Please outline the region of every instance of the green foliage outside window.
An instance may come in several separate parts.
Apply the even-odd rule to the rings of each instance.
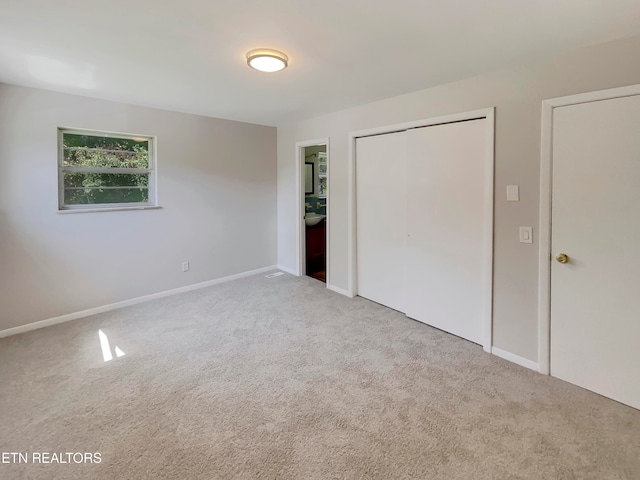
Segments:
[[[149,203],[149,138],[138,139],[79,134],[63,132],[63,148],[62,169],[65,205],[107,204],[112,203]]]

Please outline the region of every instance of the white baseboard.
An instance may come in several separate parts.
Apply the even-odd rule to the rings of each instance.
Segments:
[[[539,372],[539,364],[533,361],[506,351],[500,349],[496,347],[491,347],[491,353],[499,357],[511,362],[519,365],[526,368]]]
[[[287,267],[285,267],[281,265],[277,265],[277,269],[295,276],[299,276],[299,273],[296,271]]]
[[[354,298],[355,296],[354,294],[344,289],[328,284],[327,287],[330,290],[348,297],[350,298]]]
[[[93,308],[35,322],[3,330],[0,331],[0,338],[6,337],[62,323],[117,309],[142,303],[211,286],[258,274],[264,273],[278,269],[278,267],[274,265],[240,273],[178,288],[147,295]]]

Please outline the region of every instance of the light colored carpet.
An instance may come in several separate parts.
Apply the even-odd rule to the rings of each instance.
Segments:
[[[101,452],[102,464],[0,465],[0,479],[557,479],[640,479],[640,412],[558,380],[543,376],[484,353],[480,347],[419,323],[365,299],[349,299],[325,289],[325,285],[310,278],[285,275],[269,280],[260,275],[0,340],[0,452]],[[126,355],[104,363],[97,330],[106,332],[113,352],[116,344]]]

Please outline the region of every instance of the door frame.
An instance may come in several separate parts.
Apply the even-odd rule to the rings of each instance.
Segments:
[[[551,314],[551,266],[552,256],[551,247],[552,221],[551,212],[552,204],[553,122],[554,108],[624,97],[640,95],[640,84],[623,87],[603,90],[549,99],[543,100],[542,107],[540,166],[540,198],[539,209],[540,213],[539,230],[539,268],[538,291],[538,369],[541,374],[550,375]]]
[[[487,193],[484,200],[485,228],[485,240],[486,248],[484,262],[485,279],[483,285],[485,301],[485,308],[483,313],[482,344],[485,351],[490,352],[492,348],[493,274],[494,190],[495,107],[435,117],[363,130],[353,131],[348,134],[348,195],[347,199],[348,245],[348,289],[346,293],[353,298],[358,294],[357,270],[356,185],[356,139],[363,137],[398,132],[411,129],[470,120],[487,119],[485,157],[486,174],[484,180]]]
[[[327,161],[327,178],[326,215],[325,223],[326,227],[325,256],[326,254],[326,285],[328,289],[330,285],[330,250],[329,246],[331,217],[329,204],[331,195],[329,186],[330,182],[331,159],[330,150],[330,138],[324,138],[306,141],[296,142],[295,147],[296,169],[296,229],[297,233],[296,250],[296,275],[301,276],[306,275],[305,249],[305,226],[304,217],[305,213],[304,204],[305,192],[304,188],[305,182],[303,165],[305,161],[305,148],[313,146],[326,145]]]

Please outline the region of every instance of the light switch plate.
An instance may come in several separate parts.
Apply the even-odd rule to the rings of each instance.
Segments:
[[[519,201],[519,186],[517,185],[511,185],[507,186],[507,201]]]
[[[520,243],[532,244],[533,242],[533,236],[532,227],[519,227],[519,239]]]

